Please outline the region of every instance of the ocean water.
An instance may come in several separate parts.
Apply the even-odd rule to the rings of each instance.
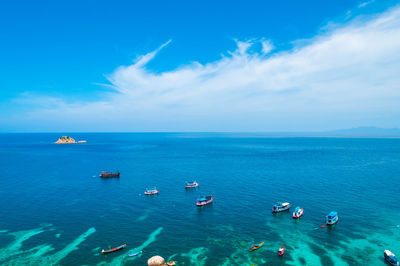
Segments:
[[[400,139],[282,138],[244,134],[161,134],[154,133],[132,134],[74,134],[69,136],[89,141],[85,144],[59,145],[51,144],[61,135],[57,134],[0,134],[0,265],[146,265],[146,260],[155,254],[182,265],[384,265],[383,250],[388,249],[400,255]],[[297,220],[291,219],[291,212],[272,214],[271,207],[277,201],[288,201],[294,206],[304,207],[304,216]],[[215,197],[214,204],[199,208],[195,206],[195,199],[202,194],[211,194]],[[338,211],[340,219],[337,225],[323,228],[325,217],[332,210]],[[102,170],[121,171],[120,179],[102,179],[97,176]],[[100,250],[124,244],[128,244],[125,250],[102,256]],[[195,178],[200,184],[199,189],[185,190],[184,181]],[[144,196],[145,188],[155,186],[161,191],[158,196]],[[247,252],[252,243],[265,241],[265,246],[254,252]],[[277,251],[283,244],[286,248],[285,256],[277,257]],[[127,253],[142,250],[140,257],[128,258]]]

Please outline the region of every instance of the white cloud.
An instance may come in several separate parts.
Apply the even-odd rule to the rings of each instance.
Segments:
[[[81,130],[83,124],[95,131],[112,128],[116,130],[173,131],[219,131],[319,130],[367,125],[394,127],[400,126],[398,118],[400,114],[400,9],[396,7],[380,15],[345,25],[330,32],[315,37],[306,44],[288,51],[276,52],[265,57],[274,47],[270,41],[237,41],[237,49],[217,61],[202,65],[195,62],[172,71],[156,73],[146,69],[146,63],[153,59],[161,48],[167,45],[170,40],[155,51],[140,57],[131,66],[121,66],[107,77],[116,93],[108,94],[102,102],[70,104],[61,100],[58,104],[35,110],[26,114],[30,119],[39,121],[45,117],[47,121],[62,119],[69,121],[69,125],[77,124],[77,130]],[[261,44],[259,53],[249,52],[250,47]]]
[[[267,54],[271,52],[274,48],[274,46],[270,40],[263,40],[262,42],[261,40],[262,48],[262,52],[263,54]]]
[[[361,2],[358,6],[358,8],[362,8],[375,2],[375,0],[368,0],[370,1]]]

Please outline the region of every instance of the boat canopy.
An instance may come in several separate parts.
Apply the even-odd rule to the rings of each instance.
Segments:
[[[295,210],[296,212],[300,210],[301,208],[299,206],[295,208]]]
[[[284,206],[291,205],[287,202],[285,202],[280,205]]]
[[[336,211],[332,211],[328,214],[328,218],[332,218],[337,216],[337,212]]]

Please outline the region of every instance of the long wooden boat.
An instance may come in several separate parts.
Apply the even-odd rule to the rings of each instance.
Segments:
[[[264,245],[264,242],[262,242],[258,244],[252,244],[254,245],[250,248],[249,249],[250,252],[254,251],[260,248]]]
[[[282,203],[283,202],[278,202],[273,206],[272,211],[274,213],[276,213],[289,210],[290,206],[291,206],[290,203],[286,202]]]
[[[199,183],[195,181],[190,181],[192,182],[186,182],[185,187],[186,188],[194,188],[199,186]]]
[[[120,177],[120,173],[118,172],[116,173],[112,173],[107,171],[103,171],[100,175],[101,178],[112,178],[114,177],[118,178]]]
[[[196,205],[200,207],[201,206],[202,206],[212,203],[214,198],[213,196],[205,196],[207,197],[201,196],[203,197],[198,198],[196,204]]]
[[[149,189],[145,189],[147,190],[143,193],[146,195],[154,195],[159,193],[159,189],[158,191],[157,188],[153,188]]]
[[[102,253],[103,254],[105,254],[115,252],[121,250],[126,247],[126,244],[124,244],[122,245],[108,250],[104,250],[103,248]]]

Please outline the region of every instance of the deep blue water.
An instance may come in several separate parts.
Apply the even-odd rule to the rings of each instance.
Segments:
[[[177,261],[179,265],[300,265],[383,265],[383,249],[389,249],[400,256],[400,139],[290,138],[273,138],[243,134],[177,134],[155,133],[131,134],[73,133],[71,138],[88,140],[86,144],[54,145],[60,134],[0,134],[0,264],[30,264],[95,265],[103,262],[118,265],[145,265],[148,258],[156,254]],[[290,212],[273,215],[270,208],[277,201],[289,201],[293,207],[302,206],[305,211],[301,220],[292,220]],[[327,228],[320,228],[327,214],[333,210],[338,211],[340,218],[338,225]],[[214,204],[200,208],[194,206],[198,195],[210,193],[215,197]],[[127,243],[125,251],[104,256],[99,254],[101,249],[116,246]],[[102,179],[97,176],[103,170],[121,171],[120,179]],[[184,181],[195,179],[201,184],[198,189],[184,190]],[[144,188],[155,186],[161,191],[158,196],[144,196]],[[250,254],[247,249],[251,243],[265,241],[264,247]],[[143,255],[128,260],[127,252],[143,249]],[[283,258],[277,257],[276,252],[284,244],[287,250]]]

